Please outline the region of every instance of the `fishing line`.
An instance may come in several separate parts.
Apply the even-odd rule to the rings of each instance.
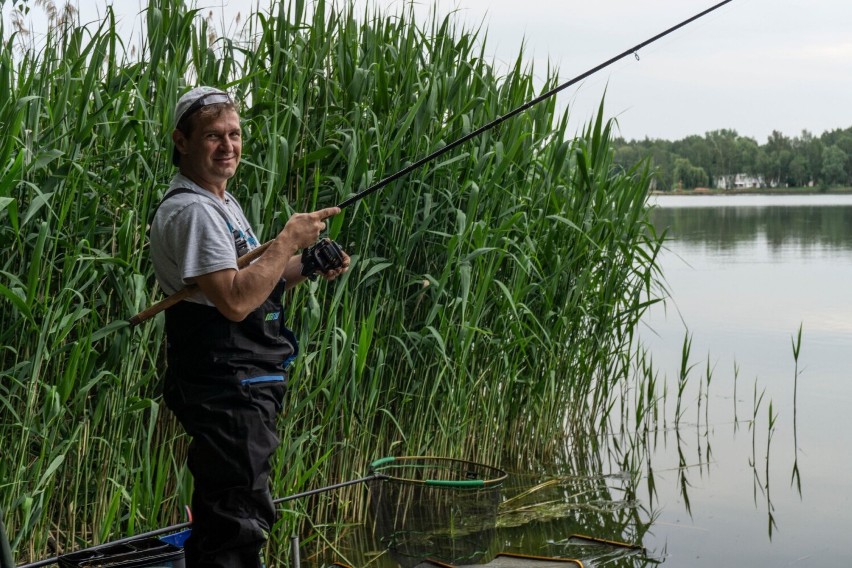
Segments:
[[[634,46],[527,102],[420,159],[362,191],[351,196],[338,204],[337,208],[344,209],[454,149],[468,141],[498,126],[507,120],[552,97],[558,93],[608,67],[624,58],[638,53],[643,49],[689,24],[715,11],[734,0],[724,0]],[[195,288],[185,288],[134,316],[127,321],[130,325],[135,326],[186,298],[193,292]],[[241,268],[260,256],[273,241],[269,241],[239,258],[238,264]]]
[[[372,186],[348,198],[336,206],[343,209],[368,196],[389,184],[430,162],[470,140],[499,125],[505,121],[552,97],[563,90],[608,67],[614,63],[628,56],[638,52],[645,47],[720,8],[734,0],[725,0],[640,43],[575,77],[567,81],[469,133],[378,182]]]

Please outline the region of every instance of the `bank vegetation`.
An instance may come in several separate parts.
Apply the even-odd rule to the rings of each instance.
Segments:
[[[628,166],[642,159],[649,159],[656,173],[653,185],[656,191],[678,191],[699,188],[729,191],[763,189],[782,191],[794,188],[800,191],[835,191],[852,187],[852,127],[827,131],[818,136],[806,130],[799,136],[789,137],[775,130],[762,145],[753,138],[740,135],[734,129],[723,129],[672,141],[659,139],[627,140],[618,137],[614,142],[617,163]]]
[[[22,29],[3,29],[0,54],[0,309],[0,505],[19,560],[38,558],[182,520],[192,481],[184,465],[186,439],[158,397],[163,363],[163,316],[133,329],[121,323],[160,298],[148,256],[147,222],[172,177],[170,132],[173,105],[191,84],[213,84],[229,89],[242,104],[245,160],[231,186],[262,239],[275,235],[291,212],[330,206],[533,97],[556,82],[555,70],[535,69],[547,84],[538,86],[522,52],[514,65],[499,73],[486,56],[483,30],[463,29],[452,16],[416,22],[408,8],[391,15],[317,2],[275,2],[243,18],[243,31],[228,37],[180,0],[152,0],[139,17],[144,39],[132,45],[120,35],[111,9],[101,21],[80,25],[72,13],[54,9],[46,37],[37,41]],[[576,134],[551,99],[335,217],[329,232],[354,258],[350,273],[332,285],[321,281],[302,286],[288,298],[290,324],[300,338],[302,354],[293,367],[273,482],[276,496],[364,475],[369,461],[388,455],[439,454],[497,464],[535,463],[603,421],[631,371],[634,327],[655,293],[655,258],[661,242],[648,223],[645,205],[652,174],[643,164],[626,167],[613,162],[612,124],[600,116]],[[311,517],[361,520],[366,512],[361,488],[312,501]]]

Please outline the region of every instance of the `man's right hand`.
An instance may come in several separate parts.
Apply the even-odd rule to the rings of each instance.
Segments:
[[[297,213],[292,215],[288,220],[278,237],[298,249],[306,248],[314,244],[319,240],[319,236],[326,228],[325,220],[340,213],[340,208],[336,207],[331,207],[308,213]]]
[[[300,264],[300,258],[296,251],[313,245],[326,226],[325,220],[339,213],[339,207],[332,207],[309,213],[301,213],[292,215],[278,236],[256,261],[243,269],[225,269],[196,277],[195,282],[225,317],[233,321],[240,321],[266,299],[276,284],[286,272],[295,270],[296,275],[287,277],[289,287],[291,278],[294,284],[300,277],[295,267]]]

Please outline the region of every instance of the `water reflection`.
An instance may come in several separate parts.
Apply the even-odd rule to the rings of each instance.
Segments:
[[[618,435],[590,430],[565,447],[557,464],[517,464],[510,455],[503,459],[510,477],[501,488],[501,500],[494,530],[477,530],[477,539],[485,534],[491,539],[486,554],[477,554],[480,563],[496,562],[502,566],[515,566],[511,557],[497,557],[504,554],[578,560],[586,567],[639,568],[655,566],[662,561],[665,550],[647,550],[643,542],[653,527],[655,513],[640,495],[647,479],[641,471],[648,462],[648,445],[625,432]],[[381,536],[371,530],[372,521],[366,518],[364,524],[340,536],[338,527],[334,528],[335,537],[328,536],[314,541],[313,546],[334,540],[334,548],[321,546],[304,554],[312,566],[328,566],[337,561],[353,567],[370,566],[396,568],[400,559],[397,555],[387,554]],[[435,536],[440,537],[448,527],[436,529],[434,534],[423,535],[418,544],[431,542]],[[406,558],[401,565],[414,565]],[[403,511],[407,507],[397,506],[395,511]],[[463,562],[453,565],[468,566]]]
[[[852,205],[830,207],[810,205],[797,207],[763,206],[688,207],[657,207],[653,209],[652,220],[656,227],[668,228],[670,237],[684,244],[699,244],[721,251],[733,251],[745,243],[765,242],[770,254],[787,254],[790,248],[798,248],[806,252],[824,248],[852,250]]]
[[[852,366],[852,304],[848,300],[848,282],[852,280],[852,196],[777,197],[738,197],[661,199],[652,215],[658,229],[668,228],[671,239],[661,261],[672,297],[665,309],[651,309],[643,336],[657,368],[668,377],[670,393],[682,392],[677,436],[652,451],[658,516],[649,544],[665,541],[670,560],[676,565],[709,566],[728,564],[762,567],[801,563],[812,566],[852,565],[852,555],[844,542],[845,527],[852,524],[848,487],[852,466],[848,431],[852,424],[848,409],[852,394],[847,370]],[[677,373],[685,364],[691,372],[688,386],[681,389]],[[691,357],[683,363],[684,337],[689,337]],[[695,437],[685,434],[692,419]],[[671,414],[677,403],[670,400],[666,404]]]
[[[702,499],[693,504],[693,495],[705,493],[704,486],[720,473],[720,464],[712,448],[720,424],[712,422],[718,400],[711,396],[712,369],[688,364],[687,383],[698,386],[698,394],[686,388],[669,400],[665,388],[655,389],[652,375],[637,388],[625,387],[620,412],[604,430],[589,428],[566,445],[557,464],[516,464],[505,468],[511,475],[501,490],[501,500],[495,527],[477,531],[477,559],[484,564],[496,558],[500,566],[516,566],[498,555],[505,554],[579,560],[584,567],[639,568],[656,566],[670,560],[669,545],[685,540],[668,522],[673,513],[685,512],[693,523],[706,512],[707,502]],[[741,486],[751,478],[753,508],[764,510],[770,541],[778,527],[770,490],[770,474],[776,469],[770,454],[777,429],[777,413],[755,382],[751,416],[721,438],[746,439],[750,447],[747,475],[738,479]],[[334,541],[334,548],[322,546],[306,554],[310,566],[329,566],[336,562],[355,567],[397,568],[400,561],[372,531],[372,521],[366,518],[363,526],[351,527],[340,537],[340,527],[333,528],[336,535],[314,541],[314,545]],[[420,546],[443,534],[445,527],[433,527],[437,533],[421,535]],[[681,408],[685,414],[674,424],[665,409]],[[431,566],[412,559],[403,560],[402,566]],[[399,504],[392,509],[398,512],[407,509]],[[675,566],[685,565],[678,557]],[[487,534],[488,544],[479,538]],[[503,462],[514,463],[509,455]]]

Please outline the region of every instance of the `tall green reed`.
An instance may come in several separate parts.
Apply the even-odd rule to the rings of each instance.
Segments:
[[[143,14],[144,38],[138,46],[126,46],[110,9],[101,23],[57,26],[40,46],[20,50],[15,37],[2,34],[0,88],[11,94],[0,102],[0,218],[2,222],[0,401],[4,414],[1,500],[19,557],[41,556],[52,542],[65,549],[177,520],[191,484],[182,463],[185,439],[157,398],[162,362],[162,319],[134,329],[112,326],[158,298],[147,251],[147,221],[171,176],[169,133],[172,106],[190,83],[229,87],[242,102],[245,160],[231,186],[261,237],[272,238],[292,211],[331,205],[555,85],[556,72],[549,68],[543,85],[537,85],[521,51],[512,67],[500,72],[488,60],[481,32],[460,27],[453,15],[416,23],[409,8],[392,15],[326,3],[276,2],[248,16],[241,34],[219,37],[211,24],[179,0],[155,0]],[[309,283],[289,297],[291,320],[304,352],[293,369],[273,484],[279,495],[364,474],[370,460],[389,454],[439,453],[495,463],[546,456],[562,446],[565,436],[600,422],[630,374],[634,326],[654,297],[655,263],[661,240],[649,228],[644,207],[651,173],[642,163],[627,172],[615,166],[610,149],[613,125],[600,114],[575,136],[551,99],[356,205],[331,221],[330,234],[353,255],[352,270],[335,284]],[[361,488],[311,500],[312,517],[360,518],[366,511]]]

